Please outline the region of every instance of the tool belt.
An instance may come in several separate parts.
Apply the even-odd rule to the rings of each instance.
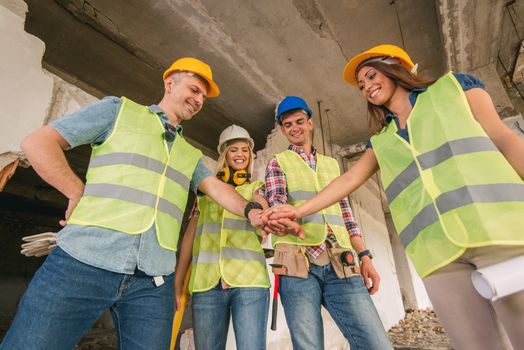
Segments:
[[[331,247],[326,249],[318,259],[312,259],[307,252],[305,246],[301,246],[284,243],[276,244],[274,255],[273,264],[282,267],[272,267],[272,272],[275,274],[294,277],[304,278],[308,278],[309,267],[310,263],[322,266],[331,263],[338,278],[347,278],[359,274],[360,270],[358,266],[348,266],[342,264],[341,255],[344,252],[349,250],[347,249],[338,247],[336,248]]]
[[[304,278],[304,279],[308,277],[309,267],[309,260],[306,251],[306,247],[284,243],[276,244],[273,262],[273,264],[283,266],[281,267],[272,267],[272,271],[274,274],[297,277]]]
[[[327,254],[329,255],[330,261],[336,274],[338,278],[346,278],[351,277],[355,275],[360,275],[360,270],[358,264],[351,266],[343,264],[341,257],[342,253],[347,252],[348,249],[340,247],[332,247],[326,249]]]

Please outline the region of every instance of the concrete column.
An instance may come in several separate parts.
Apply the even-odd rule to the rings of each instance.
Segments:
[[[444,49],[444,56],[448,69],[464,72],[468,72],[477,67],[483,66],[491,62],[495,62],[498,49],[498,37],[500,33],[505,1],[483,0],[436,0],[441,28],[441,36]]]
[[[513,105],[504,86],[501,81],[498,73],[494,64],[488,64],[471,72],[471,73],[480,78],[486,85],[486,90],[490,95],[497,111],[503,122],[522,138],[524,138],[524,120],[520,111],[516,110]]]
[[[413,265],[407,256],[398,236],[397,232],[395,228],[390,214],[388,212],[385,216],[395,262],[396,269],[404,307],[404,309],[424,309],[432,307],[432,306],[421,279],[418,275]]]
[[[477,77],[486,84],[486,90],[491,97],[498,113],[502,119],[518,115],[518,112],[514,108],[502,83],[494,65],[495,64],[488,64],[475,69],[470,72],[473,75]]]
[[[28,6],[21,0],[4,1],[0,3],[0,49],[2,53],[0,59],[0,104],[2,108],[0,115],[0,123],[3,127],[0,143],[0,154],[11,152],[19,154],[19,144],[22,138],[32,130],[41,126],[50,103],[53,90],[53,79],[42,70],[41,61],[44,50],[44,43],[34,36],[29,34],[24,31],[25,14]]]
[[[393,250],[390,241],[390,234],[387,227],[382,202],[383,192],[380,187],[379,182],[378,175],[374,175],[359,188],[350,195],[350,202],[356,220],[360,227],[367,246],[374,254],[374,264],[381,278],[381,284],[379,292],[372,297],[385,328],[388,329],[397,324],[404,316],[404,309]],[[349,160],[345,158],[345,168],[349,169],[355,160]]]
[[[512,3],[505,1],[483,0],[436,0],[436,4],[439,11],[439,19],[446,63],[449,70],[474,74],[486,83],[486,89],[492,98],[498,113],[505,123],[523,138],[524,136],[524,121],[521,115],[524,109],[524,105],[520,96],[514,94],[513,103],[508,92],[514,88],[508,83],[506,89],[499,78],[505,73],[501,66],[500,75],[495,66],[500,59],[508,68],[515,62],[515,70],[513,78],[518,85],[523,73],[524,51],[518,37],[514,35],[509,12],[520,13],[524,7],[523,2]],[[521,49],[518,57],[513,58],[515,45],[520,45]],[[516,110],[516,106],[520,111]]]

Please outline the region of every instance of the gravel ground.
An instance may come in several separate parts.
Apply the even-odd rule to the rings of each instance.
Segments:
[[[398,325],[390,329],[388,333],[389,337],[396,349],[401,350],[446,350],[453,349],[450,344],[449,339],[446,334],[435,313],[431,310],[407,310],[405,318],[400,321]]]

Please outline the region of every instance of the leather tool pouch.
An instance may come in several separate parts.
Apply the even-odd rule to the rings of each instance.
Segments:
[[[273,264],[277,265],[281,265],[284,267],[273,267],[272,272],[276,274],[281,275],[303,278],[307,278],[309,270],[309,261],[306,255],[304,247],[283,243],[276,245],[273,261]]]
[[[341,258],[341,254],[349,249],[338,247],[336,248],[327,248],[330,261],[336,274],[338,278],[348,278],[360,273],[360,269],[356,263],[355,266],[347,266],[342,264]]]

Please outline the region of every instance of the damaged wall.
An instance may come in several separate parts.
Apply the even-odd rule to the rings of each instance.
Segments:
[[[361,141],[368,132],[363,121],[365,106],[356,90],[350,88],[341,79],[340,72],[347,57],[370,46],[381,38],[400,45],[406,38],[407,48],[433,76],[441,72],[441,45],[435,40],[438,27],[433,29],[435,3],[440,15],[449,68],[478,74],[486,83],[501,116],[517,131],[524,127],[521,117],[516,116],[494,69],[493,60],[504,7],[501,1],[446,0],[367,2],[348,1],[343,4],[326,1],[295,0],[264,6],[256,2],[222,1],[199,2],[180,0],[163,3],[133,1],[123,9],[118,2],[92,1],[96,6],[84,14],[82,6],[90,4],[79,0],[27,1],[34,8],[31,27],[36,33],[47,33],[49,62],[43,63],[52,73],[42,68],[43,42],[24,30],[26,4],[20,0],[0,0],[0,40],[3,54],[0,58],[0,100],[5,108],[0,115],[3,131],[0,141],[0,155],[5,152],[19,153],[18,144],[27,133],[86,104],[97,100],[101,90],[111,90],[122,77],[133,76],[119,91],[150,99],[161,91],[161,80],[151,78],[176,55],[188,52],[210,58],[223,90],[221,98],[208,103],[206,109],[189,124],[186,132],[205,137],[204,153],[213,154],[219,132],[233,122],[245,126],[256,135],[257,149],[263,148],[275,101],[286,94],[304,94],[313,111],[316,132],[315,143],[322,154],[333,155],[331,140]],[[404,253],[384,214],[379,183],[375,177],[351,196],[353,208],[367,243],[375,255],[375,264],[382,277],[381,291],[373,298],[386,329],[396,324],[404,315],[403,307],[425,307],[430,305],[420,281],[407,261],[395,259]],[[12,211],[12,205],[1,207],[0,232],[10,243],[1,247],[0,255],[11,259],[9,265],[2,260],[2,276],[11,276],[0,280],[0,294],[4,298],[0,308],[0,317],[6,319],[12,315],[16,302],[41,260],[23,258],[18,253],[19,237],[45,230],[57,230],[56,222],[63,211],[59,196],[44,184],[22,180],[36,175],[28,175],[31,169],[19,169],[20,181],[13,179],[0,204],[7,203],[8,196],[30,196],[33,201],[55,202],[46,215]],[[48,22],[60,33],[66,25],[54,17],[42,16],[40,10],[48,6],[65,15],[72,28],[81,28],[85,38],[97,36],[84,51],[67,50],[74,39],[62,40],[62,36],[49,34]],[[257,152],[254,178],[263,179],[266,163],[272,155],[285,149],[288,143],[278,128],[273,128],[267,139],[265,148]],[[292,349],[282,307],[280,308],[278,332],[268,331],[268,348]],[[326,348],[347,348],[347,343],[328,314],[324,311]],[[85,169],[89,152],[87,147],[75,156],[79,168]],[[95,80],[100,71],[108,73],[100,87],[88,87],[90,79]],[[90,64],[99,68],[84,71],[78,77],[70,75]],[[234,332],[230,331],[227,349],[234,349]],[[152,18],[158,18],[158,32],[149,28]],[[206,156],[205,164],[214,170],[214,160]],[[376,15],[384,19],[379,25],[370,26],[368,20],[376,23]],[[523,12],[523,0],[514,5],[519,13]],[[108,74],[119,64],[119,75]],[[147,51],[154,52],[154,59],[143,55]],[[134,25],[126,23],[128,18],[136,18]],[[65,47],[69,61],[59,49]],[[102,42],[107,51],[98,50]],[[406,278],[398,284],[399,274]],[[404,286],[411,287],[410,293],[403,290]],[[68,63],[68,73],[61,70]]]
[[[2,54],[0,58],[1,62],[0,67],[0,101],[3,108],[0,118],[3,131],[0,141],[0,154],[7,152],[19,152],[19,144],[22,138],[31,131],[41,126],[48,109],[53,91],[53,77],[41,69],[41,59],[45,49],[44,44],[40,39],[24,31],[25,14],[27,7],[22,1],[3,1],[0,7],[0,46]]]
[[[397,272],[382,203],[383,192],[379,183],[378,174],[375,174],[350,195],[350,201],[356,220],[360,227],[367,247],[371,250],[374,256],[373,262],[375,267],[381,278],[379,292],[372,296],[374,302],[385,328],[388,329],[397,324],[399,320],[404,317],[404,306],[397,276]],[[350,168],[357,159],[350,159],[344,158],[344,166],[346,170]]]

